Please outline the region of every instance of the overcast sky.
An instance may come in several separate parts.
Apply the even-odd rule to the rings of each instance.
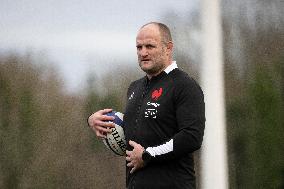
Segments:
[[[140,26],[150,21],[161,21],[164,14],[168,12],[174,12],[182,17],[189,14],[190,11],[198,7],[198,0],[185,0],[141,1],[133,0],[129,1],[125,0],[33,0],[0,0],[0,50],[3,52],[14,50],[21,52],[31,51],[35,53],[44,52],[51,60],[57,64],[60,73],[65,80],[69,90],[76,90],[84,83],[89,69],[95,70],[98,74],[107,71],[109,64],[115,64],[115,62],[133,62],[133,64],[137,64],[135,48],[135,41],[136,33]]]

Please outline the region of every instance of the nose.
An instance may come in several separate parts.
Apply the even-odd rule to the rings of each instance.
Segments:
[[[145,57],[149,54],[148,53],[147,49],[143,46],[139,52],[139,55],[143,57]]]

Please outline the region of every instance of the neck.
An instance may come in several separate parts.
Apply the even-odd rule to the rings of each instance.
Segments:
[[[164,71],[164,69],[154,74],[147,74],[148,79],[151,80],[151,78],[158,75],[163,71]]]
[[[167,62],[163,68],[163,70],[162,68],[159,72],[152,74],[147,74],[147,76],[149,80],[153,77],[158,75],[165,70],[168,66],[172,64],[172,59],[171,59],[168,61]]]

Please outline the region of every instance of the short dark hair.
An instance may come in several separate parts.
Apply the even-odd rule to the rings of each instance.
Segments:
[[[166,44],[167,43],[170,41],[172,41],[172,38],[170,30],[168,26],[162,23],[156,22],[150,22],[146,24],[141,27],[142,28],[148,25],[153,24],[157,26],[158,26],[161,36],[161,38],[162,42]]]

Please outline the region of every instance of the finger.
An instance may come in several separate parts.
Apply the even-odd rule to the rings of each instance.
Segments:
[[[128,155],[126,158],[126,161],[131,161],[131,159]]]
[[[106,134],[99,131],[96,131],[96,136],[103,139],[106,138]]]
[[[131,140],[129,142],[129,146],[130,144],[133,148],[134,147],[138,144],[137,143]]]
[[[130,151],[126,150],[127,157],[128,155],[129,157],[132,153],[132,151]]]
[[[96,121],[96,125],[104,127],[115,127],[115,124],[112,122],[98,121]]]
[[[102,126],[107,127],[115,127],[115,124],[112,122],[102,122]]]
[[[131,163],[133,162],[128,162],[130,163],[127,163],[127,167],[132,167],[135,166]]]
[[[102,121],[112,121],[116,118],[114,116],[102,115],[101,118]]]
[[[112,109],[105,109],[98,111],[102,114],[104,114],[108,113],[112,111]]]
[[[130,174],[134,173],[136,171],[136,167],[133,167],[130,172]]]
[[[112,122],[107,122],[96,120],[96,121],[93,127],[97,128],[98,127],[113,127],[111,128],[115,127],[115,124]]]
[[[107,127],[97,126],[94,128],[97,132],[98,131],[105,133],[110,133],[111,131],[111,129]]]

